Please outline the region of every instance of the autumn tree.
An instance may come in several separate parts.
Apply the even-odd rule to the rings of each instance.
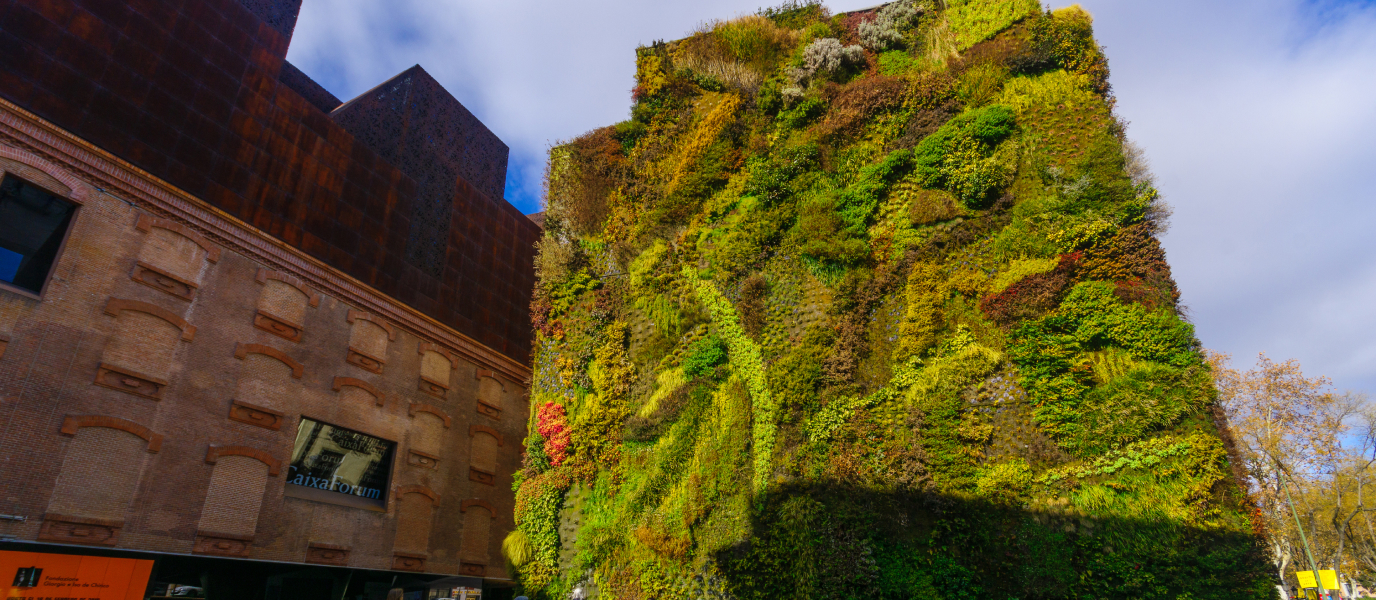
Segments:
[[[1299,520],[1316,563],[1343,572],[1376,573],[1376,527],[1368,528],[1359,541],[1354,538],[1353,523],[1367,524],[1365,498],[1371,495],[1371,477],[1376,456],[1376,412],[1361,394],[1333,392],[1328,377],[1307,377],[1295,359],[1277,363],[1261,353],[1254,368],[1245,371],[1232,368],[1228,354],[1209,353],[1220,403],[1228,418],[1260,517],[1265,521],[1273,563],[1280,581],[1292,581],[1286,574],[1310,568],[1295,519]],[[1370,559],[1370,566],[1353,560],[1353,554]]]

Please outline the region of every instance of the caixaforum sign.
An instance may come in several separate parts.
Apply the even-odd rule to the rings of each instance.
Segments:
[[[381,490],[375,487],[366,487],[362,485],[352,485],[347,481],[341,480],[340,475],[331,475],[327,477],[320,477],[313,475],[307,470],[301,470],[292,464],[289,468],[289,476],[287,482],[295,485],[347,494],[369,499],[377,500],[381,498]]]
[[[286,484],[353,496],[369,503],[384,507],[395,446],[394,442],[302,417],[299,424]]]
[[[71,555],[65,554],[7,551],[0,551],[0,583],[8,583],[6,598],[12,600],[140,600],[144,597],[153,564],[152,560]]]

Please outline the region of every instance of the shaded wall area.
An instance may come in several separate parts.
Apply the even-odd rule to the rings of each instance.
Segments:
[[[239,2],[227,0],[0,0],[0,96],[290,244],[516,360],[527,360],[530,343],[528,308],[533,281],[532,259],[539,228],[502,198],[507,148],[437,84],[423,83],[433,109],[409,129],[378,126],[396,122],[393,113],[339,122],[323,111],[332,97],[284,61],[299,2]],[[446,150],[400,140],[406,136],[464,145]],[[419,69],[410,69],[413,80],[432,80]],[[385,110],[385,103],[353,103]],[[355,132],[350,124],[373,124]]]

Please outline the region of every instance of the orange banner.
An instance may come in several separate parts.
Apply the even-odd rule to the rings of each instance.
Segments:
[[[153,565],[153,560],[145,560],[28,552],[0,551],[0,585],[7,585],[6,600],[142,600]]]

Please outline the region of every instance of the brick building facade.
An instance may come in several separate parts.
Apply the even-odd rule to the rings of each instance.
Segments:
[[[71,553],[138,553],[159,557],[152,579],[173,583],[196,579],[212,598],[371,598],[391,585],[420,585],[438,575],[462,575],[497,585],[508,576],[499,543],[512,527],[512,482],[528,417],[529,304],[536,225],[503,200],[507,147],[418,66],[344,104],[283,60],[300,0],[0,0],[0,220],[19,204],[58,233],[28,249],[0,222],[0,411],[0,547]]]

